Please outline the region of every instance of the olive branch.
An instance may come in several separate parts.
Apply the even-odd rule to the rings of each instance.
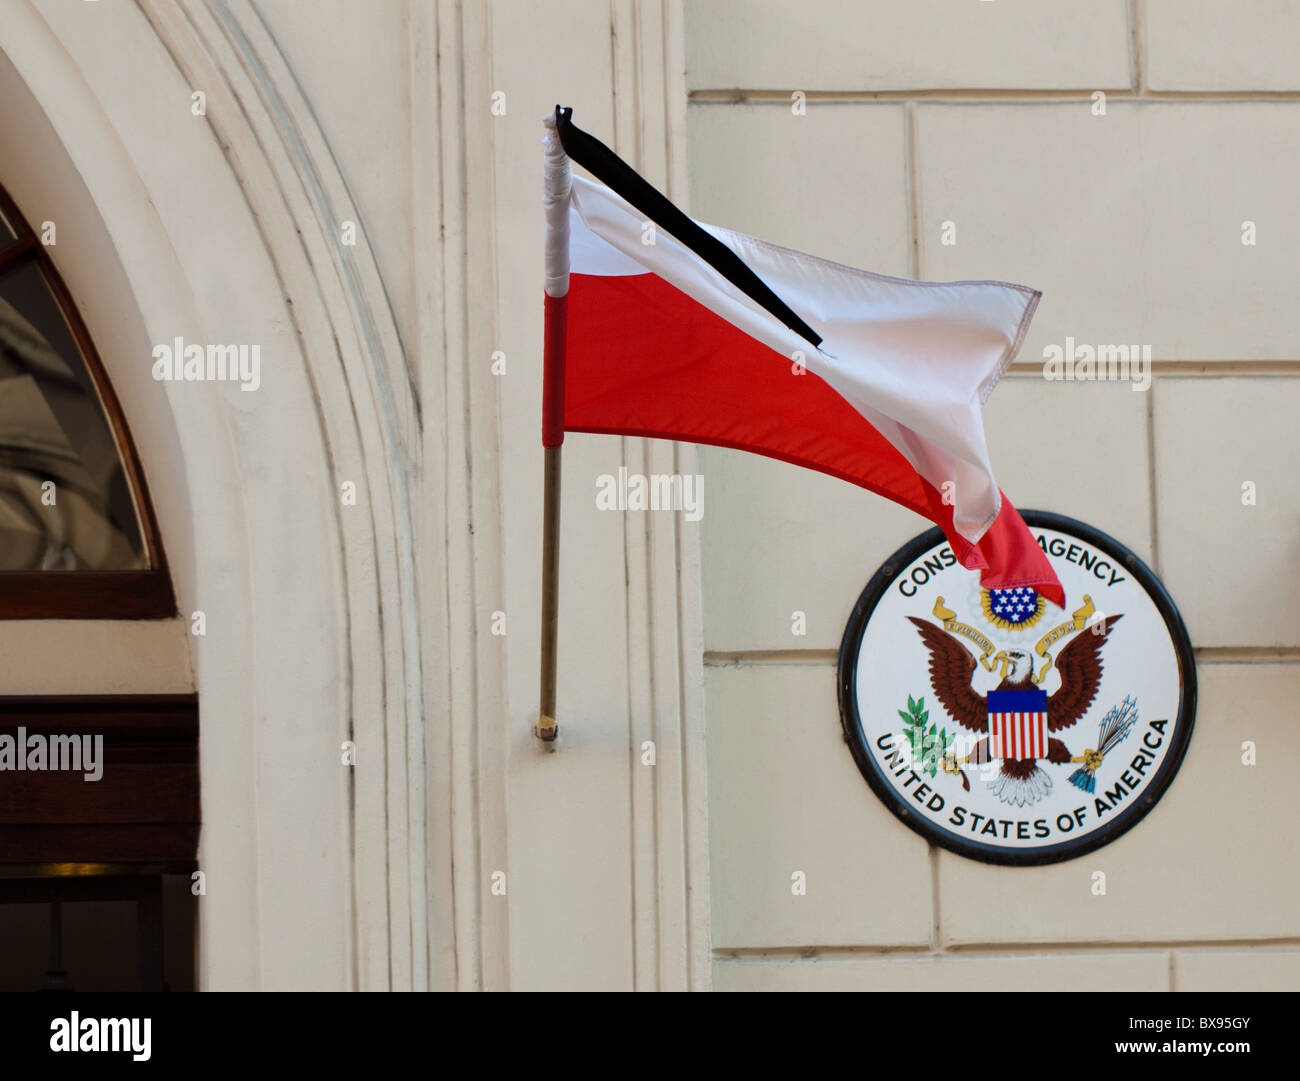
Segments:
[[[907,711],[899,710],[899,716],[903,719],[905,735],[910,744],[913,761],[918,764],[920,769],[933,779],[937,774],[940,762],[945,758],[955,739],[947,733],[946,728],[940,730],[935,722],[926,727],[929,713],[924,704],[924,697],[914,700],[909,694]]]

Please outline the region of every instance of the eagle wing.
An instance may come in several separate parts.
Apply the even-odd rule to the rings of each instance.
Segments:
[[[983,733],[987,730],[987,710],[985,696],[977,693],[971,684],[977,661],[955,636],[924,620],[908,616],[909,620],[916,626],[930,654],[929,671],[934,692],[945,709],[955,721],[972,730]]]
[[[1047,699],[1048,731],[1056,732],[1073,725],[1081,718],[1093,701],[1099,688],[1103,669],[1101,650],[1114,624],[1122,617],[1116,614],[1105,619],[1102,632],[1097,633],[1089,626],[1088,632],[1077,635],[1061,652],[1055,663],[1061,677],[1060,688]]]

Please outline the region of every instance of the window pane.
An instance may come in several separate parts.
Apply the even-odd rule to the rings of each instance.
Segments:
[[[28,264],[0,276],[0,570],[127,570],[147,567],[138,518],[113,435],[92,380],[63,315],[36,265]]]

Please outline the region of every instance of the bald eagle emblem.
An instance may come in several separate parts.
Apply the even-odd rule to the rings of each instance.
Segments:
[[[1118,613],[1086,623],[1093,610],[1090,598],[1071,620],[1046,637],[1037,652],[1046,660],[1036,675],[1033,653],[1015,647],[990,656],[992,643],[956,619],[956,613],[944,608],[941,596],[933,609],[941,625],[908,615],[928,651],[931,689],[948,715],[975,738],[968,756],[947,753],[940,763],[945,772],[959,776],[967,792],[971,786],[964,767],[978,766],[991,775],[987,786],[1004,803],[1021,807],[1036,803],[1052,792],[1053,780],[1039,762],[1054,764],[1081,763],[1090,778],[1106,753],[1090,748],[1074,756],[1062,736],[1085,715],[1098,694],[1103,672],[1102,652],[1113,627],[1122,617]],[[1001,682],[985,696],[974,689],[973,679],[981,662],[988,672],[1001,666]],[[1050,641],[1080,630],[1052,659],[1043,647]],[[985,645],[985,655],[977,658],[963,645],[963,637]],[[1060,682],[1050,695],[1041,685],[1053,667]]]

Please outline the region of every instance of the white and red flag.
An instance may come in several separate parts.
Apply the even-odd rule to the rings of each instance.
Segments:
[[[910,508],[942,528],[962,565],[979,570],[984,587],[1028,587],[1063,606],[1061,584],[1021,517],[994,481],[980,409],[1021,344],[1041,294],[1024,286],[992,281],[930,283],[889,277],[842,265],[690,219],[602,144],[573,125],[567,109],[546,120],[546,358],[542,443],[558,448],[566,430],[657,437],[743,449],[840,477]],[[571,176],[572,159],[600,181]]]

